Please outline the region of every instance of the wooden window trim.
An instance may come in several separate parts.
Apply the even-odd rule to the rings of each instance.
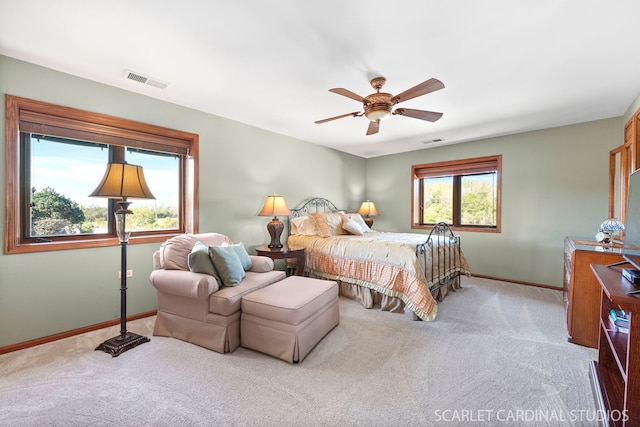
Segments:
[[[416,222],[416,218],[419,218],[420,212],[420,206],[422,206],[422,178],[430,178],[462,174],[467,174],[480,173],[492,171],[497,171],[496,183],[497,184],[496,207],[496,227],[457,225],[451,227],[453,230],[494,233],[501,233],[501,192],[502,158],[500,155],[482,157],[417,165],[413,165],[411,171],[412,182],[411,191],[411,229],[430,230],[433,225],[421,224]],[[454,191],[461,191],[460,186],[454,178]],[[454,216],[459,214],[454,206]],[[454,204],[457,200],[454,196]]]
[[[634,114],[626,123],[624,129],[624,140],[623,145],[616,147],[610,151],[609,164],[609,200],[608,217],[618,219],[626,224],[627,220],[627,214],[628,182],[630,174],[637,170],[640,164],[640,151],[638,148],[640,145],[640,108]],[[617,195],[619,199],[617,207],[616,204],[616,185],[619,186]],[[624,237],[624,229],[619,235],[622,240]]]
[[[183,233],[198,233],[198,205],[199,135],[110,116],[13,96],[6,94],[6,124],[5,177],[5,229],[4,254],[26,253],[119,245],[117,236],[80,236],[63,241],[43,242],[26,242],[22,235],[20,205],[22,186],[20,148],[20,132],[27,129],[37,133],[54,134],[91,141],[131,147],[143,147],[160,151],[171,152],[189,156],[189,161],[184,161],[185,170],[181,177],[180,187],[183,191],[182,206],[179,207],[183,214]],[[173,232],[153,232],[151,233],[132,234],[129,243],[134,244],[161,242],[179,233]]]

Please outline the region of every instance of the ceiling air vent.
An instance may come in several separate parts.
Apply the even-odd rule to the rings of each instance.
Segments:
[[[438,138],[430,140],[424,140],[420,142],[423,142],[421,143],[426,145],[427,144],[443,142],[444,140],[441,138]]]
[[[163,89],[167,87],[169,84],[160,80],[149,77],[139,73],[128,70],[126,70],[123,77],[127,79],[159,88]]]

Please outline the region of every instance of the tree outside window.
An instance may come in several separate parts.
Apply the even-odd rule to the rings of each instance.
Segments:
[[[501,156],[487,157],[412,166],[413,183],[412,188],[413,219],[411,228],[428,228],[438,222],[446,222],[456,229],[463,230],[490,231],[500,232],[500,188]]]

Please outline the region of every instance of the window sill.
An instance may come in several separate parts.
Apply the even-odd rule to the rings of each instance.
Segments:
[[[469,226],[449,226],[454,231],[474,232],[495,233],[501,233],[500,229],[496,227]],[[411,228],[419,230],[426,230],[430,231],[433,227],[433,225],[428,225],[412,224]]]
[[[11,247],[5,246],[5,255],[11,254],[43,252],[64,250],[116,246],[120,245],[118,238],[110,236],[102,238],[95,238],[84,240],[63,241],[24,243]],[[152,243],[162,242],[181,233],[175,232],[173,233],[168,233],[138,236],[131,236],[128,245]]]

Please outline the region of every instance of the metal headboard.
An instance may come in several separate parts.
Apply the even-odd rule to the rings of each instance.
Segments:
[[[346,211],[337,208],[332,202],[325,198],[314,197],[302,202],[295,208],[291,210],[293,217],[298,217],[307,215],[314,212],[323,213],[342,212]]]

